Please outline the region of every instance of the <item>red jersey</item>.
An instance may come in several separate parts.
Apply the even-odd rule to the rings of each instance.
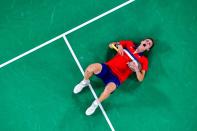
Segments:
[[[112,59],[105,63],[112,71],[114,75],[116,75],[120,81],[121,84],[123,82],[134,72],[129,68],[127,63],[131,61],[132,61],[129,56],[126,56],[128,55],[124,53],[124,55],[122,56],[117,53]],[[131,52],[137,60],[141,65],[142,66],[142,70],[143,70],[147,71],[148,69],[148,60],[145,56],[141,56],[137,53],[134,54],[135,50],[135,44],[131,41],[120,41],[120,45],[122,45],[125,49],[129,50],[130,54]]]

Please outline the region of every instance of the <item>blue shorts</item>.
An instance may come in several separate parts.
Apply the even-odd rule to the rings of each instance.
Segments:
[[[100,78],[100,80],[101,78],[105,85],[106,85],[111,82],[115,83],[117,88],[120,84],[120,82],[117,76],[114,75],[111,70],[107,65],[102,63],[101,66],[102,64],[102,69],[100,73],[95,75]]]

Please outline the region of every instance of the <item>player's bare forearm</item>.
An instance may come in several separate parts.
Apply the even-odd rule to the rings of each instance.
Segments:
[[[144,78],[145,74],[145,71],[143,70],[141,71],[137,71],[136,74],[138,81],[142,82]]]

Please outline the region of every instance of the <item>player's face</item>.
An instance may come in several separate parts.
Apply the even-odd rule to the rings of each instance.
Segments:
[[[138,48],[142,51],[148,50],[149,52],[149,50],[153,44],[152,40],[148,39],[144,39],[146,40],[141,41],[141,43],[139,47]]]

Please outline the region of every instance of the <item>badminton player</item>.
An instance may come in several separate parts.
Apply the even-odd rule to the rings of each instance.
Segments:
[[[96,63],[89,65],[85,71],[84,77],[82,81],[78,84],[75,87],[73,91],[75,95],[82,91],[83,88],[88,86],[90,82],[89,78],[93,75],[95,75],[100,78],[104,82],[105,86],[105,88],[98,99],[99,100],[94,100],[90,107],[86,109],[86,115],[92,115],[95,111],[99,104],[109,97],[111,93],[115,91],[130,75],[135,73],[137,78],[139,82],[143,81],[146,71],[147,73],[148,67],[148,58],[142,54],[146,51],[149,51],[153,46],[153,40],[152,38],[149,38],[142,40],[139,46],[135,45],[134,42],[127,40],[123,40],[118,42],[114,42],[110,43],[109,47],[112,48],[116,49],[117,53],[112,59],[104,63]]]

